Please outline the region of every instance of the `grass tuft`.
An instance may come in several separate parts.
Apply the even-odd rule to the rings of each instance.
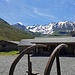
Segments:
[[[18,55],[19,53],[19,51],[12,51],[8,52],[0,52],[0,56],[5,56],[8,55],[6,56],[11,55]]]

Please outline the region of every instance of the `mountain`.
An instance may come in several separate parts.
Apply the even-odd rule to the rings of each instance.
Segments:
[[[26,27],[19,22],[16,24],[12,25],[13,27],[18,28],[24,31],[27,31]]]
[[[12,26],[8,23],[2,19],[0,17],[0,40],[18,40],[30,38],[35,38],[33,36],[28,34],[23,31]]]
[[[19,27],[19,23],[17,27],[17,28],[27,31],[30,31],[35,33],[36,32],[41,33],[39,34],[50,35],[65,35],[66,33],[66,35],[70,33],[70,31],[75,30],[75,22],[67,21],[64,21],[60,22],[52,22],[48,24],[44,25],[38,25],[28,26],[20,25]],[[17,25],[12,25],[15,27]],[[23,29],[23,28],[24,28],[25,29]]]
[[[36,36],[41,36],[43,35],[39,32],[35,32],[31,31],[28,29],[27,28],[27,27],[19,22],[13,25],[12,26],[16,28],[20,29],[28,34],[38,37]]]

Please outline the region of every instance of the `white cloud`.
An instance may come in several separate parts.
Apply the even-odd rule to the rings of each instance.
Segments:
[[[9,0],[5,0],[9,3],[11,1]]]
[[[9,0],[6,1],[8,2]]]
[[[38,8],[34,8],[34,11],[33,12],[38,15],[41,16],[53,19],[57,18],[56,17],[52,15],[48,14],[44,11],[45,12],[41,11],[43,12],[39,11],[39,9]]]

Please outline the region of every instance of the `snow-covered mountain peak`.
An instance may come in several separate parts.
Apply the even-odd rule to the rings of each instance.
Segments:
[[[39,32],[43,34],[53,34],[54,31],[59,31],[57,32],[62,31],[71,31],[75,29],[75,22],[67,21],[62,21],[60,22],[52,22],[48,24],[44,25],[35,25],[29,26],[25,26],[25,30],[27,30],[33,32]],[[24,25],[21,25],[23,30],[24,30],[23,27],[24,29]],[[19,22],[19,24],[20,24],[20,23]],[[22,24],[22,23],[21,22],[21,24]],[[18,25],[18,27],[19,27],[19,26]]]
[[[18,22],[17,24],[23,25],[22,22]]]
[[[67,21],[63,22],[58,22],[59,25],[62,25],[66,23]]]

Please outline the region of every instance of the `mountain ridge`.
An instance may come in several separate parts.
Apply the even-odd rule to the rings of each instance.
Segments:
[[[62,21],[58,22],[52,22],[48,24],[42,25],[36,25],[28,26],[20,25],[21,28],[20,29],[24,28],[25,27],[24,31],[25,30],[26,31],[30,31],[35,33],[36,32],[43,34],[52,35],[56,32],[60,34],[62,33],[60,32],[65,32],[62,34],[66,34],[71,31],[75,30],[75,22],[69,21]],[[15,23],[13,26],[15,27]],[[18,25],[18,24],[17,23],[17,25]],[[17,28],[18,28],[18,27],[17,26]]]

